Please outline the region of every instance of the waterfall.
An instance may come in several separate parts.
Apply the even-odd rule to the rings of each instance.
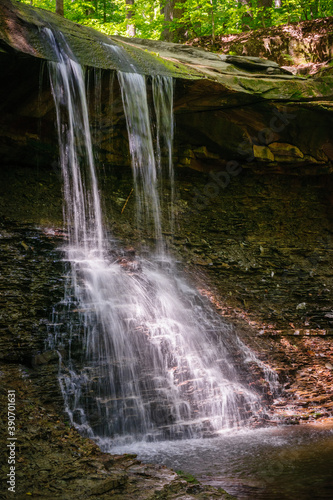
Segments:
[[[45,28],[45,32],[53,49],[58,62],[49,62],[49,70],[52,92],[56,108],[56,114],[61,166],[63,178],[65,209],[65,219],[69,228],[70,242],[76,252],[96,251],[101,255],[103,243],[103,234],[102,219],[96,174],[94,162],[83,71],[80,65],[74,58],[63,36],[59,33],[60,40],[56,40],[55,36],[49,28]]]
[[[151,130],[145,78],[141,75],[136,73],[128,73],[118,72],[118,78],[120,83],[129,139],[129,144],[136,197],[137,213],[140,223],[143,216],[146,223],[153,222],[153,226],[155,231],[155,238],[157,242],[161,243],[162,239],[161,228],[161,216],[160,201],[157,189],[157,167],[154,153],[152,133]]]
[[[173,79],[169,77],[155,76],[152,80],[153,97],[156,116],[156,146],[157,144],[156,158],[159,175],[163,180],[163,151],[166,151],[167,161],[167,167],[170,186],[170,202],[169,211],[170,231],[173,235],[174,225],[174,218],[173,209],[175,198],[174,178],[173,157],[172,159],[173,147],[174,119],[173,110]]]
[[[234,331],[178,273],[163,244],[159,184],[162,168],[162,151],[167,151],[167,169],[173,198],[172,138],[173,128],[172,105],[173,81],[165,77],[152,77],[154,114],[149,112],[145,77],[136,73],[118,73],[127,126],[137,204],[138,220],[153,227],[159,255],[164,254],[170,265],[161,270],[156,259],[138,259],[129,251],[126,255],[125,266],[117,256],[122,250],[110,244],[103,229],[101,207],[90,132],[83,72],[63,38],[56,39],[51,30],[45,30],[58,61],[49,63],[50,81],[56,109],[60,156],[64,184],[65,214],[69,235],[65,256],[71,267],[69,288],[51,342],[61,352],[59,381],[71,423],[106,447],[110,438],[113,444],[132,441],[206,436],[226,428],[242,426],[261,410],[261,396],[245,383],[249,352],[237,337]],[[157,139],[152,136],[151,115],[155,115]]]
[[[159,187],[162,188],[163,170],[162,151],[166,149],[167,157],[167,174],[169,178],[171,195],[169,212],[170,228],[173,229],[173,218],[172,207],[174,199],[174,175],[172,159],[173,124],[173,85],[172,78],[159,76],[152,77],[152,84],[154,108],[156,119],[156,152],[154,149],[151,122],[147,97],[146,81],[144,76],[137,73],[131,73],[117,72],[120,85],[127,126],[136,198],[136,213],[139,220],[139,226],[145,222],[149,227],[149,222],[153,222],[157,251],[162,254],[164,249],[161,220],[161,200],[159,194]]]

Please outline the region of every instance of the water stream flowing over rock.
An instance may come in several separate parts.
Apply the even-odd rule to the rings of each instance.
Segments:
[[[138,226],[148,223],[154,226],[156,248],[149,259],[137,258],[132,251],[124,252],[104,236],[97,179],[94,163],[82,68],[76,62],[61,33],[58,41],[51,31],[47,30],[47,35],[58,61],[49,63],[52,90],[56,105],[61,165],[64,184],[65,211],[69,232],[69,242],[64,251],[71,268],[63,315],[59,312],[54,335],[49,342],[60,351],[67,345],[68,355],[61,359],[59,379],[65,402],[72,424],[107,447],[108,439],[112,438],[112,443],[140,439],[151,440],[171,438],[200,437],[212,434],[224,428],[237,427],[257,418],[262,409],[261,395],[243,382],[248,363],[260,363],[240,341],[235,333],[181,277],[162,240],[158,178],[162,170],[161,145],[172,148],[172,81],[168,76],[153,79],[154,114],[149,111],[145,77],[136,73],[118,73],[127,123],[137,204]],[[150,115],[155,115],[157,122],[157,147],[155,152]],[[167,168],[173,191],[173,172],[170,152],[167,156]]]

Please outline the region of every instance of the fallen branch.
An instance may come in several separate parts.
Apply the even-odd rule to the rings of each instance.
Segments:
[[[127,198],[123,207],[121,211],[121,213],[122,215],[130,198],[134,190],[133,188],[132,188]]]

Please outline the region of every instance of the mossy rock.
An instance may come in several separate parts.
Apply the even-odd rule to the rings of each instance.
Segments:
[[[58,60],[47,35],[46,29],[50,30],[55,34],[58,44],[62,45],[63,39],[57,37],[58,32],[63,33],[67,43],[75,56],[82,65],[105,69],[115,69],[121,71],[133,71],[148,75],[157,74],[166,76],[192,78],[197,77],[194,70],[183,68],[181,64],[176,65],[170,61],[166,62],[154,55],[137,48],[126,46],[120,41],[114,41],[109,37],[89,27],[77,24],[51,12],[7,0],[2,0],[0,8],[0,47],[2,51],[8,52],[8,47],[22,53],[52,61]],[[119,50],[124,53],[124,57],[119,57]]]

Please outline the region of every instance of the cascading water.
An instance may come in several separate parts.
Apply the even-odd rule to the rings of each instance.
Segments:
[[[147,97],[146,82],[144,77],[137,73],[128,73],[118,72],[118,77],[120,84],[126,119],[133,173],[137,205],[137,214],[141,219],[142,215],[147,223],[152,222],[155,230],[155,239],[160,244],[162,240],[160,214],[160,202],[156,186],[157,182],[157,169],[154,152],[153,143],[153,139],[150,124]]]
[[[173,134],[174,130],[173,109],[173,79],[160,76],[155,76],[152,80],[152,85],[154,106],[156,114],[156,160],[160,179],[163,179],[163,151],[166,151],[167,161],[167,167],[170,186],[170,205],[169,209],[170,233],[173,234],[174,215],[173,210],[175,194],[174,183],[174,174],[172,152],[173,154]]]
[[[152,82],[157,134],[157,158],[154,153],[154,140],[150,120],[145,77],[135,73],[118,73],[128,131],[139,219],[154,226],[157,250],[151,260],[136,260],[128,253],[125,266],[120,265],[114,249],[108,242],[103,229],[99,195],[93,156],[82,68],[74,59],[63,38],[57,41],[51,31],[47,30],[47,35],[59,62],[49,64],[50,79],[56,108],[61,161],[64,183],[65,212],[69,235],[66,257],[71,266],[69,290],[65,298],[61,329],[56,328],[52,341],[61,352],[61,347],[67,344],[69,354],[62,359],[59,378],[67,411],[73,424],[97,440],[107,448],[110,437],[113,444],[142,439],[150,440],[170,438],[199,437],[230,427],[242,425],[261,410],[261,396],[250,389],[243,380],[248,361],[254,361],[233,331],[184,280],[178,277],[172,260],[167,254],[163,244],[158,179],[161,174],[162,147],[166,148],[169,177],[173,193],[172,144],[173,121],[172,114],[172,79],[154,76]],[[163,270],[157,265],[163,255]],[[238,362],[244,369],[234,368]]]
[[[93,156],[84,79],[82,69],[79,63],[75,61],[65,40],[60,32],[58,41],[50,29],[46,27],[45,32],[50,41],[58,62],[49,62],[49,70],[52,92],[56,107],[57,126],[60,152],[60,157],[63,179],[65,204],[64,209],[65,219],[70,232],[70,245],[73,251],[85,252],[90,251],[96,252],[101,255],[104,238],[103,234],[101,210]]]

